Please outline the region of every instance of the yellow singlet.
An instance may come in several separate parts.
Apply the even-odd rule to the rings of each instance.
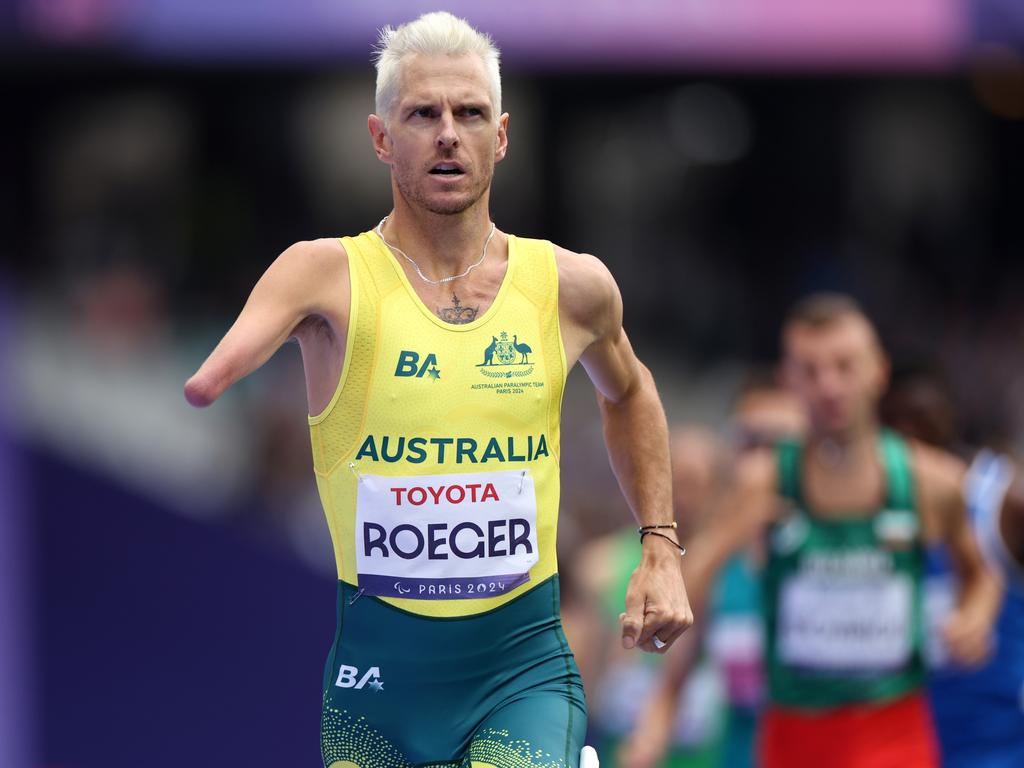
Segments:
[[[549,242],[509,236],[508,269],[493,304],[470,324],[448,324],[423,304],[390,251],[374,232],[340,240],[348,253],[351,279],[351,309],[344,365],[336,392],[323,413],[309,419],[316,479],[332,537],[340,579],[406,611],[429,616],[465,616],[491,610],[557,573],[555,546],[559,493],[559,421],[566,366],[558,319],[558,283],[553,247]]]

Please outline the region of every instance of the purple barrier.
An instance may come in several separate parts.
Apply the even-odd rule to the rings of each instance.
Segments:
[[[323,667],[334,632],[335,582],[310,572],[271,542],[259,542],[249,534],[176,516],[101,479],[44,454],[33,453],[27,462],[37,531],[36,624],[44,765],[62,768],[179,768],[183,766],[241,765],[271,768],[319,764],[319,724]]]
[[[23,490],[21,462],[8,428],[10,387],[1,383],[11,381],[12,361],[10,351],[11,327],[9,297],[4,282],[0,278],[0,765],[12,768],[27,768],[34,763],[31,752],[35,731],[33,718],[32,681],[29,593],[28,585],[30,542],[27,529],[27,510]]]
[[[969,7],[966,0],[705,0],[700,2],[593,0],[554,3],[549,0],[524,0],[510,4],[450,0],[442,6],[494,35],[508,60],[520,66],[536,63],[612,65],[693,64],[751,67],[770,66],[843,66],[949,68],[969,41]],[[368,61],[378,27],[397,24],[438,8],[438,3],[422,0],[321,2],[314,0],[251,3],[246,0],[153,0],[143,3],[100,1],[87,4],[31,0],[25,4],[24,23],[29,36],[52,42],[112,44],[162,56],[190,58],[330,57]]]

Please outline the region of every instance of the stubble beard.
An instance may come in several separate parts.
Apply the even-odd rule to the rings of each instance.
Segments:
[[[493,170],[477,185],[468,190],[463,196],[456,198],[447,197],[440,199],[431,196],[418,184],[409,180],[408,176],[413,175],[395,168],[394,176],[395,182],[401,195],[409,202],[430,212],[438,215],[451,216],[461,214],[479,202],[489,188],[493,174]]]

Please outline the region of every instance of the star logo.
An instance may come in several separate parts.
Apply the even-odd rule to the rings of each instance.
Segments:
[[[430,378],[434,380],[440,380],[440,370],[435,366],[434,366],[427,370],[427,373]]]
[[[383,690],[383,683],[379,680],[374,680],[368,683],[369,687],[373,688],[374,690],[379,692]]]

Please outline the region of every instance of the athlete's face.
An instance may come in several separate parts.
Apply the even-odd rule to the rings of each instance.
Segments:
[[[876,418],[877,405],[887,385],[888,366],[871,326],[861,317],[850,314],[820,328],[798,323],[787,329],[784,338],[784,375],[787,384],[803,403],[816,430],[828,434],[840,435],[870,423]]]
[[[399,194],[409,203],[438,214],[459,214],[482,199],[490,187],[496,163],[504,158],[507,146],[508,113],[497,117],[494,113],[484,62],[477,55],[449,56],[429,56],[417,54],[402,59],[398,94],[385,121],[381,116],[370,115],[369,128],[378,157],[391,166],[393,182]]]
[[[774,444],[781,439],[793,439],[803,437],[807,431],[807,413],[801,401],[792,392],[782,388],[766,387],[749,391],[740,398],[734,407],[733,418],[739,440],[738,449],[752,449]]]

